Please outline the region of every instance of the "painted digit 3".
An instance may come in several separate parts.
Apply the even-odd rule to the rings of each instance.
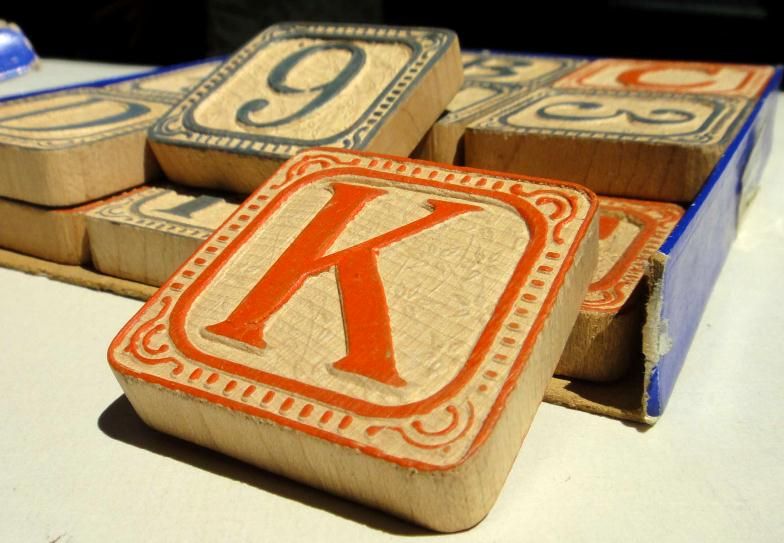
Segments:
[[[341,91],[362,69],[366,61],[366,55],[363,49],[353,44],[336,42],[305,47],[283,59],[270,71],[267,82],[272,91],[280,95],[295,95],[307,93],[317,93],[315,97],[303,107],[294,113],[278,119],[262,122],[253,121],[252,116],[266,108],[270,104],[270,100],[266,98],[253,99],[243,104],[236,113],[236,119],[239,123],[256,128],[266,128],[284,125],[304,116],[325,104]],[[350,54],[349,60],[332,80],[309,88],[298,88],[290,86],[285,82],[294,68],[307,58],[326,51],[344,51]]]
[[[609,109],[606,105],[600,102],[578,101],[565,101],[544,106],[537,110],[536,114],[541,118],[549,120],[587,121],[602,120],[607,120],[621,117],[625,117],[631,122],[650,124],[677,124],[689,122],[695,119],[695,114],[691,112],[672,108],[661,108],[649,109],[644,114],[623,108]]]

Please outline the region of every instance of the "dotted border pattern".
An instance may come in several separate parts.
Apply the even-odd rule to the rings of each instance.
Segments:
[[[625,304],[629,296],[642,278],[648,267],[650,257],[658,250],[684,214],[684,210],[675,204],[660,202],[648,202],[600,196],[599,201],[600,214],[608,210],[616,211],[619,215],[623,215],[623,220],[637,224],[633,218],[633,214],[643,215],[656,222],[655,228],[631,263],[620,275],[617,282],[611,287],[600,291],[588,292],[580,311],[591,312],[616,312]],[[633,239],[627,250],[635,244]],[[618,260],[622,259],[625,253],[618,256]],[[645,232],[639,232],[638,236],[645,235]]]
[[[694,94],[714,96],[735,96],[753,99],[758,98],[776,70],[771,66],[691,61],[604,58],[595,60],[558,81],[554,86],[562,88],[601,89],[610,89],[623,90],[627,88],[619,83],[615,85],[600,85],[584,83],[584,79],[599,74],[606,69],[626,64],[631,69],[654,65],[670,64],[675,68],[688,69],[714,67],[742,70],[748,73],[747,80],[741,86],[734,89],[719,91],[707,91],[701,88],[691,89],[660,91],[664,92],[675,92],[681,94]],[[654,89],[641,89],[647,92],[661,92]]]
[[[133,132],[146,130],[158,120],[158,116],[153,116],[149,118],[113,128],[104,129],[91,135],[74,138],[56,138],[44,139],[40,138],[22,139],[10,134],[4,133],[4,128],[0,126],[0,145],[15,146],[33,150],[65,149],[122,136]],[[103,96],[125,101],[151,102],[168,106],[172,104],[172,100],[164,100],[106,89],[80,88],[53,93],[37,95],[32,97],[13,100],[0,104],[0,115],[4,108],[20,104],[47,100],[64,95],[88,95]]]
[[[201,126],[197,128],[186,126],[195,109],[218,87],[225,82],[267,42],[293,35],[307,34],[325,38],[363,38],[408,40],[418,45],[419,51],[386,89],[387,93],[378,97],[369,110],[362,114],[347,135],[313,142],[314,146],[330,145],[347,149],[362,149],[383,122],[386,115],[394,111],[400,101],[407,97],[414,83],[424,75],[421,68],[438,60],[449,47],[454,39],[453,34],[435,29],[417,28],[402,28],[354,24],[334,25],[290,23],[275,25],[255,38],[216,70],[181,102],[151,127],[149,135],[151,140],[164,144],[174,144],[187,147],[216,149],[237,154],[263,155],[281,159],[288,158],[305,148],[299,144],[288,142],[283,138],[277,138],[273,141],[265,141],[265,136],[219,131]]]
[[[146,98],[169,102],[174,105],[186,97],[192,90],[198,86],[216,70],[223,62],[219,60],[212,60],[157,74],[141,77],[105,87],[108,89],[135,97]],[[180,77],[184,72],[200,70],[204,70],[206,68],[208,69],[200,81],[184,91],[174,91],[145,88],[144,85],[149,82],[163,80],[175,76]]]
[[[399,438],[397,450],[404,446],[407,456],[403,461],[423,462],[435,468],[452,466],[466,453],[483,424],[478,424],[472,433],[464,425],[447,434],[429,438],[426,444],[414,445],[402,425],[422,424],[421,420],[407,420],[394,429],[388,426],[390,420],[359,416],[276,387],[248,381],[233,375],[224,375],[172,352],[176,350],[167,337],[157,346],[148,345],[156,334],[165,331],[173,302],[261,211],[280,189],[311,172],[308,166],[335,156],[348,157],[351,166],[391,172],[443,183],[447,189],[450,184],[478,187],[522,197],[535,207],[538,197],[527,198],[514,191],[525,185],[521,180],[455,171],[434,165],[367,156],[310,151],[293,158],[272,178],[254,193],[167,282],[140,312],[132,328],[125,328],[118,337],[115,352],[124,355],[121,364],[138,376],[154,375],[160,380],[182,383],[267,412],[338,435],[364,447],[373,449],[378,446],[379,429],[391,429]],[[548,295],[545,289],[547,282],[557,276],[570,247],[570,242],[564,242],[562,251],[544,251],[535,264],[525,285],[517,294],[517,302],[507,315],[480,367],[469,381],[450,401],[460,400],[458,409],[473,411],[478,404],[476,418],[482,422],[495,405],[495,399],[485,400],[488,395],[496,399],[507,380],[520,350]],[[142,362],[126,353],[148,343],[147,352],[156,355],[153,362]],[[543,211],[549,226],[547,235],[553,240],[558,221]],[[281,181],[283,171],[296,174]],[[532,189],[537,190],[537,183],[531,180]],[[440,454],[437,459],[433,457],[434,450]],[[321,164],[321,169],[333,166]]]
[[[735,97],[698,95],[678,93],[656,93],[636,91],[619,91],[584,89],[563,89],[550,87],[527,93],[506,103],[503,108],[471,124],[470,129],[477,131],[498,131],[513,134],[540,134],[572,138],[579,137],[607,140],[659,143],[666,142],[696,145],[719,144],[723,145],[729,143],[740,125],[745,119],[753,106],[747,99]],[[623,133],[607,133],[587,130],[567,129],[558,129],[546,127],[511,127],[504,123],[501,119],[517,112],[545,97],[555,95],[590,96],[607,96],[623,98],[632,98],[637,97],[656,100],[671,99],[687,102],[708,103],[712,107],[720,106],[720,110],[715,119],[707,129],[699,134],[682,136],[654,135]],[[722,135],[716,140],[717,133]]]
[[[196,226],[152,216],[131,213],[131,208],[134,204],[155,198],[165,193],[176,193],[185,194],[181,191],[159,187],[147,187],[142,190],[117,199],[100,206],[86,213],[88,217],[109,221],[114,223],[130,225],[154,230],[171,235],[205,240],[215,231],[211,228]],[[230,201],[225,203],[233,205]]]
[[[560,66],[550,72],[533,79],[520,82],[498,82],[491,79],[466,76],[462,88],[486,88],[496,91],[497,94],[446,114],[437,122],[442,123],[466,124],[492,113],[496,109],[504,106],[508,101],[516,99],[532,91],[540,88],[570,74],[588,61],[580,59],[567,57],[542,57],[525,55],[499,54],[483,51],[478,53],[474,52],[463,52],[464,65],[467,56],[476,57],[483,57],[521,59],[533,61],[552,61],[559,62]]]

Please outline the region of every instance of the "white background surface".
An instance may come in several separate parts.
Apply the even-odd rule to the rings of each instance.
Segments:
[[[669,404],[660,422],[650,429],[543,403],[498,501],[486,520],[470,531],[452,535],[434,535],[402,521],[287,480],[147,429],[134,414],[109,370],[105,354],[111,338],[142,304],[134,301],[0,268],[0,541],[312,541],[359,542],[406,540],[419,535],[431,540],[487,541],[784,541],[784,338],[784,293],[781,282],[784,263],[784,108],[779,108],[774,151],[759,192],[721,274]]]

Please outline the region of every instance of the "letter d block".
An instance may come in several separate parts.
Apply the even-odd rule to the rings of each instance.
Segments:
[[[462,68],[457,37],[449,30],[358,25],[304,24],[273,25],[241,49],[150,130],[149,140],[168,178],[186,184],[249,193],[267,179],[284,161],[306,147],[329,146],[408,156],[462,85]]]
[[[140,184],[158,174],[157,164],[146,143],[146,131],[153,122],[172,106],[169,102],[103,89],[79,89],[42,95],[0,103],[0,196],[46,206],[68,206],[88,202]]]
[[[484,517],[496,499],[559,358],[596,264],[597,239],[596,200],[590,192],[575,186],[431,165],[392,157],[317,149],[297,154],[247,200],[168,281],[119,334],[110,347],[110,364],[136,411],[150,426],[284,475],[379,508],[439,531],[468,529]]]

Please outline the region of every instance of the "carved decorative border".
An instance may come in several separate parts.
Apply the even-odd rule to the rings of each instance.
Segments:
[[[552,71],[536,78],[520,82],[497,82],[475,77],[466,76],[462,88],[482,88],[492,90],[496,95],[455,110],[451,110],[438,121],[442,123],[450,123],[465,124],[491,113],[497,108],[502,106],[509,100],[519,97],[567,75],[586,62],[580,59],[563,57],[542,57],[523,55],[501,54],[486,52],[472,53],[472,55],[481,57],[522,59],[534,61],[542,60],[559,63],[559,66]]]
[[[566,137],[582,137],[617,141],[656,142],[703,145],[708,144],[726,144],[731,140],[737,128],[744,120],[753,105],[746,99],[724,96],[713,96],[677,93],[654,93],[650,92],[571,89],[544,88],[509,102],[502,108],[471,125],[471,128],[480,131],[495,131],[524,134],[541,134]],[[654,135],[617,132],[601,132],[590,130],[565,129],[534,126],[526,127],[510,126],[504,121],[509,117],[548,97],[559,95],[580,97],[607,96],[628,98],[637,97],[653,100],[661,100],[666,99],[697,103],[711,107],[713,111],[709,119],[705,121],[700,129],[685,135]]]
[[[201,227],[171,219],[167,219],[143,214],[140,209],[143,204],[155,199],[168,192],[178,192],[188,194],[188,192],[158,187],[148,187],[139,192],[111,201],[89,212],[88,216],[107,220],[118,223],[154,229],[168,234],[205,240],[213,233],[214,229],[206,227]]]
[[[642,278],[647,268],[648,260],[662,245],[684,213],[683,209],[674,204],[658,202],[648,202],[606,197],[599,197],[600,214],[618,214],[624,221],[636,223],[641,229],[624,252],[602,278],[591,284],[582,306],[583,311],[612,313],[619,310]]]
[[[91,135],[74,138],[53,138],[45,139],[39,137],[24,138],[13,134],[13,130],[0,127],[0,145],[18,146],[33,150],[50,150],[71,148],[117,137],[147,129],[159,118],[155,115],[133,123],[123,125],[119,127],[103,129]],[[106,89],[81,88],[14,100],[0,104],[0,117],[4,108],[13,106],[23,103],[31,103],[49,100],[53,97],[67,95],[99,96],[125,103],[140,103],[151,102],[159,104],[171,105],[171,101],[138,96]]]
[[[110,363],[117,371],[255,416],[271,419],[279,423],[405,466],[420,469],[444,469],[460,463],[485,439],[493,427],[531,352],[543,319],[547,317],[564,276],[572,262],[578,241],[584,236],[596,204],[580,189],[565,182],[563,186],[543,185],[514,176],[503,177],[475,170],[447,169],[438,165],[395,158],[318,149],[295,156],[258,190],[186,262],[117,336],[110,349]],[[513,291],[508,310],[495,309],[500,323],[479,365],[464,385],[453,395],[427,413],[391,418],[367,416],[319,402],[287,389],[242,377],[186,357],[174,345],[168,332],[173,309],[180,297],[227,251],[232,252],[243,243],[236,239],[283,190],[317,171],[333,174],[349,171],[355,174],[363,169],[394,174],[449,188],[458,186],[479,188],[503,197],[522,199],[539,212],[549,239],[563,250],[543,250],[531,265],[531,271]]]
[[[598,59],[558,81],[555,86],[565,88],[584,88],[625,90],[622,86],[597,85],[585,82],[586,79],[606,69],[621,65],[626,65],[630,68],[639,68],[651,66],[669,66],[676,68],[710,70],[720,68],[732,69],[748,73],[743,81],[734,89],[723,91],[708,91],[699,89],[691,90],[675,86],[662,88],[661,92],[670,92],[674,93],[735,96],[751,98],[758,97],[776,70],[771,66],[711,63],[680,61],[644,60],[632,59]],[[650,92],[660,92],[655,89],[641,89]]]
[[[178,76],[185,72],[198,69],[202,69],[206,67],[210,68],[202,80],[207,78],[221,64],[221,60],[209,60],[189,65],[181,68],[168,70],[162,73],[139,77],[120,83],[105,88],[123,93],[127,93],[133,97],[146,98],[165,102],[175,104],[184,98],[195,88],[202,82],[198,83],[183,91],[169,91],[157,89],[146,88],[145,86],[148,82],[166,79],[173,76]]]
[[[276,25],[268,29],[242,48],[164,117],[151,128],[149,137],[156,142],[200,148],[210,148],[238,154],[265,155],[280,158],[287,158],[305,147],[327,145],[348,149],[362,149],[373,137],[384,122],[408,96],[411,90],[451,46],[456,37],[452,32],[425,28],[403,28],[356,24],[334,25],[292,23]],[[413,50],[412,58],[351,128],[333,137],[305,142],[291,139],[218,130],[199,125],[194,118],[194,111],[215,89],[225,83],[264,46],[273,40],[306,37],[320,39],[348,39],[405,43]]]

